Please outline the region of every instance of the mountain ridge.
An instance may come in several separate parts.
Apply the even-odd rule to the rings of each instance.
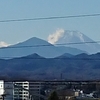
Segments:
[[[62,55],[62,57],[50,58],[46,58],[42,57],[37,54],[34,54],[27,56],[16,58],[5,60],[1,60],[0,58],[0,67],[1,71],[0,72],[1,76],[3,75],[7,75],[4,77],[10,77],[10,79],[12,79],[16,77],[19,78],[26,77],[26,79],[37,79],[38,76],[38,79],[51,79],[53,78],[60,79],[60,75],[63,74],[63,78],[65,79],[76,80],[89,80],[100,79],[100,60],[100,54],[96,53],[98,54],[90,55],[84,54],[80,54],[76,56],[69,57]],[[98,59],[95,58],[98,57]],[[83,59],[82,57],[83,55]],[[88,57],[85,57],[86,56]]]
[[[61,55],[65,53],[72,53],[77,54],[85,52],[85,51],[80,50],[78,49],[66,47],[61,47],[55,46],[51,44],[44,40],[34,37],[32,38],[31,38],[27,40],[26,40],[23,42],[13,45],[6,47],[0,49],[0,57],[5,57],[5,58],[9,57],[7,58],[11,57],[9,58],[20,57],[30,55],[34,53],[36,53],[42,56],[47,58],[51,58]]]

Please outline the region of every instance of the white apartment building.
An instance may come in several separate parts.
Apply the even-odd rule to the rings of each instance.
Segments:
[[[4,93],[4,81],[2,80],[0,80],[0,95],[3,95]]]
[[[29,82],[25,81],[27,82],[13,82],[14,86],[13,91],[13,100],[29,100]]]
[[[34,81],[30,82],[26,81],[27,82],[13,82],[14,86],[13,93],[13,100],[30,100],[28,99],[33,100],[40,100],[41,96],[41,90],[43,86],[43,82]]]
[[[3,98],[4,92],[4,81],[2,80],[0,80],[0,100],[4,99]]]

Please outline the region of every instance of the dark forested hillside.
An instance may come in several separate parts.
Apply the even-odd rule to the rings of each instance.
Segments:
[[[37,54],[33,54],[28,56],[17,58],[6,60],[0,59],[0,78],[5,78],[5,77],[9,79],[23,78],[24,79],[61,79],[61,75],[62,73],[62,78],[65,79],[81,80],[93,79],[100,79],[100,53],[99,53],[91,55],[83,54],[82,54],[74,56],[67,56],[66,54],[55,58],[46,58],[42,57]]]

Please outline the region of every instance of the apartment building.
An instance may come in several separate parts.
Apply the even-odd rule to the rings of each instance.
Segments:
[[[37,100],[41,100],[39,99],[43,98],[41,94],[41,91],[44,85],[44,82],[34,81],[33,81],[29,83],[29,86],[30,94],[32,98],[32,99]]]
[[[28,100],[29,98],[29,82],[27,81],[25,82],[13,82],[14,85],[12,86],[14,86],[13,91],[13,100]]]
[[[4,90],[4,81],[2,80],[0,80],[0,100],[4,99],[3,98]]]
[[[13,100],[13,90],[14,86],[13,88],[13,82],[4,82],[4,100]]]

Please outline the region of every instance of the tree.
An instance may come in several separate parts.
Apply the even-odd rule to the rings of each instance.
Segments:
[[[53,91],[49,97],[48,100],[59,100],[59,98],[56,92],[57,91]]]

